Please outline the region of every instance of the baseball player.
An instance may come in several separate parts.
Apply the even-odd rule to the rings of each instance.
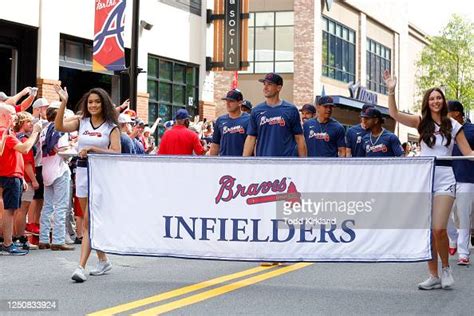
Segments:
[[[298,110],[295,105],[280,99],[279,95],[283,85],[283,80],[281,76],[275,73],[268,73],[265,78],[258,80],[263,83],[263,90],[265,98],[264,102],[258,105],[252,110],[247,133],[248,134],[244,148],[243,156],[253,156],[255,148],[256,156],[292,156],[307,157],[307,152],[300,120]]]
[[[229,113],[219,117],[215,122],[210,151],[210,156],[242,156],[245,142],[247,135],[247,130],[250,118],[249,114],[241,111],[241,104],[243,101],[243,95],[239,90],[235,89],[228,92],[226,96],[221,99],[226,101],[226,108]]]
[[[363,137],[362,142],[366,157],[400,157],[404,155],[404,152],[400,142],[397,136],[389,131],[388,131],[381,126],[384,121],[381,112],[374,107],[366,107],[361,113],[362,124],[367,127],[368,133]]]
[[[303,126],[305,138],[308,150],[308,157],[345,157],[345,129],[339,122],[331,117],[334,104],[333,98],[328,96],[323,96],[318,100],[317,111],[317,118],[310,119],[305,122]]]

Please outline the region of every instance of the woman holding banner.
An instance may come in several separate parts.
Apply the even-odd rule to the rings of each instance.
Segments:
[[[461,125],[456,121],[448,117],[447,103],[443,91],[438,88],[432,88],[426,91],[423,98],[421,110],[421,116],[406,114],[398,111],[395,99],[395,90],[397,83],[397,78],[390,75],[389,71],[385,69],[384,78],[388,90],[389,100],[389,112],[391,117],[398,122],[418,130],[420,136],[421,156],[432,156],[439,157],[452,155],[454,144],[456,142],[464,156],[474,156],[474,151],[472,151],[466,139]],[[442,160],[437,160],[436,163],[433,187],[434,194],[432,216],[432,260],[428,262],[430,277],[423,282],[418,284],[418,289],[427,290],[452,287],[454,281],[449,263],[447,228],[448,220],[456,193],[456,183],[450,161]],[[440,279],[438,272],[438,254],[442,263],[442,273]]]
[[[64,121],[64,113],[68,98],[67,90],[56,85],[55,89],[62,101],[55,120],[55,126],[58,131],[67,132],[79,131],[78,142],[79,160],[78,158],[76,173],[76,195],[79,199],[81,207],[84,211],[83,230],[84,235],[81,248],[81,253],[79,266],[72,275],[72,279],[77,282],[83,282],[87,279],[85,273],[85,269],[91,250],[89,232],[88,191],[87,158],[88,153],[121,153],[120,137],[120,133],[117,120],[118,114],[114,107],[111,99],[107,92],[99,88],[92,89],[83,96],[79,104],[81,109],[82,115],[81,117],[71,121]],[[89,275],[101,275],[110,270],[112,266],[103,252],[97,251],[99,262],[96,269],[91,271]]]

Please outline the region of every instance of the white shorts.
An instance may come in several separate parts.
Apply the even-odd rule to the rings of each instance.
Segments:
[[[435,169],[434,182],[433,189],[434,195],[446,195],[454,197],[456,196],[456,182],[453,171],[452,167],[442,166],[436,166]]]
[[[76,168],[75,177],[76,193],[75,193],[78,198],[87,198],[88,196],[88,169],[84,167],[78,167]]]
[[[25,202],[31,202],[33,199],[34,195],[34,191],[33,187],[31,183],[27,183],[28,187],[28,189],[22,193],[22,197],[21,200]]]

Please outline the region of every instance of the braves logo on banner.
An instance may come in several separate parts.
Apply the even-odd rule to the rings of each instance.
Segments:
[[[277,179],[273,181],[266,181],[259,183],[252,183],[247,186],[236,183],[236,178],[229,175],[225,175],[219,180],[220,188],[215,200],[216,204],[220,202],[228,202],[237,198],[238,197],[247,197],[246,202],[249,205],[274,202],[279,201],[288,201],[299,202],[301,196],[293,182],[287,183],[287,178],[285,177],[280,180]],[[275,193],[277,194],[264,195],[269,192]],[[256,196],[258,197],[249,197],[250,196]],[[258,196],[262,194],[263,196]]]
[[[108,70],[113,71],[117,71],[125,69],[124,43],[123,36],[125,20],[125,16],[126,0],[95,0],[95,19],[94,34],[93,57],[93,71],[103,71]]]

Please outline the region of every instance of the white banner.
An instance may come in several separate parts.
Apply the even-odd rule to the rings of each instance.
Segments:
[[[434,167],[434,158],[340,159],[229,158],[92,155],[89,159],[90,234],[93,249],[116,254],[230,260],[295,262],[300,261],[379,262],[409,262],[431,260],[430,232]]]

